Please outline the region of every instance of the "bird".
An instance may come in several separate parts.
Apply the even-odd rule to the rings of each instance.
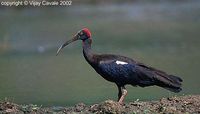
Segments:
[[[58,48],[57,52],[57,56],[61,50],[66,46],[69,44],[78,40],[82,40],[83,55],[87,62],[93,67],[95,71],[105,79],[108,81],[115,83],[118,89],[118,103],[123,104],[124,102],[125,96],[126,96],[128,92],[126,88],[124,87],[127,85],[131,85],[135,87],[139,87],[158,86],[173,92],[177,93],[181,91],[182,89],[181,85],[183,80],[179,77],[174,75],[169,74],[163,71],[157,69],[153,67],[149,66],[125,56],[110,54],[98,54],[94,53],[91,46],[92,42],[92,36],[90,30],[87,28],[83,28],[74,35],[71,39],[67,41]]]

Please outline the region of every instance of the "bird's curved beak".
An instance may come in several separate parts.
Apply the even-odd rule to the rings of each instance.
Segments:
[[[61,50],[62,49],[69,44],[77,40],[78,40],[78,35],[75,35],[73,38],[67,41],[62,45],[61,45],[57,51],[56,56],[58,55]]]

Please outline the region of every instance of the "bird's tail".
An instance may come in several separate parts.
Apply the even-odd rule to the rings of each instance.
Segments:
[[[158,82],[156,85],[157,85],[173,92],[177,92],[176,93],[181,91],[182,90],[181,85],[182,85],[181,83],[183,80],[182,79],[178,77],[173,75],[169,75],[163,72],[158,72],[158,71],[156,72],[157,76],[156,77],[158,78],[156,78]]]

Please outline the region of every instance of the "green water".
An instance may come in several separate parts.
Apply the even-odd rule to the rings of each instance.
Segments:
[[[88,5],[72,6],[65,8],[46,8],[14,9],[0,9],[0,16],[1,23],[0,30],[0,99],[8,98],[18,103],[25,104],[29,103],[47,105],[73,105],[77,103],[82,102],[89,104],[100,102],[107,99],[117,99],[117,89],[114,83],[106,81],[94,71],[84,59],[82,55],[82,49],[80,41],[66,47],[59,56],[55,56],[57,48],[67,39],[68,39],[79,30],[84,27],[90,28],[93,36],[93,49],[98,53],[111,53],[124,55],[172,74],[177,75],[184,79],[183,86],[183,91],[178,94],[175,94],[158,87],[138,88],[127,86],[128,94],[125,101],[133,101],[137,99],[144,100],[151,100],[166,96],[189,94],[200,94],[200,88],[199,78],[200,54],[200,18],[199,14],[200,8],[198,1],[190,3],[156,3],[142,4],[102,5],[98,5],[92,6]]]

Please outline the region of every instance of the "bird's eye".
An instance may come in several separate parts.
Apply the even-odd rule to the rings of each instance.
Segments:
[[[88,38],[87,37],[87,36],[84,31],[80,31],[79,33],[78,31],[78,35],[79,39],[83,40]]]
[[[83,35],[84,33],[82,31],[78,34]]]
[[[78,37],[80,38],[83,34],[83,32],[78,32]]]

